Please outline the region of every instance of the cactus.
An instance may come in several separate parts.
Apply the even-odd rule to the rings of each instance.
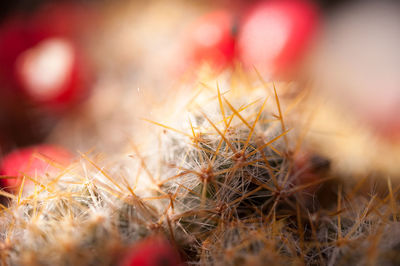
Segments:
[[[126,263],[122,259],[131,246],[139,241],[162,235],[178,248],[186,263],[199,265],[236,265],[293,264],[324,265],[362,263],[370,258],[388,265],[396,265],[396,251],[399,241],[390,232],[398,227],[396,207],[396,190],[389,182],[383,194],[361,194],[358,184],[352,186],[329,173],[329,160],[307,151],[300,157],[299,142],[301,135],[295,125],[286,123],[284,116],[286,103],[281,102],[272,83],[274,92],[270,98],[266,87],[254,88],[237,94],[232,86],[231,91],[221,92],[218,86],[204,91],[180,106],[185,106],[172,120],[174,125],[158,121],[146,120],[154,125],[147,144],[131,141],[129,154],[121,154],[108,158],[94,152],[80,153],[80,159],[57,173],[39,179],[26,175],[34,184],[32,191],[12,194],[4,191],[0,193],[9,200],[3,205],[0,219],[1,259],[4,265],[112,265]],[[334,178],[339,188],[330,184]],[[384,241],[387,235],[392,241]],[[327,205],[323,200],[327,196]]]

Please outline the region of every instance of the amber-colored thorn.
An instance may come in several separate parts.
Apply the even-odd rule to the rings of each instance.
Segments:
[[[161,196],[146,197],[140,198],[143,202],[155,200],[165,199],[170,198],[169,195],[159,195]]]
[[[104,170],[100,167],[88,157],[85,154],[81,153],[80,152],[81,157],[85,159],[87,161],[94,167],[105,177],[118,188],[121,190],[119,191],[123,191],[123,190],[115,180]]]
[[[263,161],[263,159],[256,159],[256,160],[244,162],[236,163],[242,168],[246,166],[250,165],[261,168],[265,169],[267,168],[262,165],[258,165],[255,163]],[[227,168],[222,170],[214,172],[214,175],[217,176],[231,171],[231,168]]]
[[[375,207],[378,207],[382,205],[387,203],[390,199],[390,194],[386,196],[382,201],[377,203]],[[400,185],[399,185],[394,189],[392,194],[394,195],[397,194],[397,193],[400,189]]]
[[[369,202],[362,214],[360,218],[352,227],[346,235],[345,237],[347,241],[357,229],[363,221],[368,214],[372,204],[374,201],[376,197],[376,195],[374,195]]]
[[[46,184],[47,190],[51,191],[50,188],[50,186],[53,190],[54,188],[54,184],[58,183],[63,176],[71,170],[67,168],[65,168],[60,172],[58,173],[54,179],[50,180],[50,182]],[[42,189],[38,192],[40,193],[45,189]]]
[[[134,188],[133,186],[132,190],[135,191],[139,182],[140,175],[143,168],[144,167],[138,167],[137,174],[136,173]]]
[[[0,211],[1,214],[3,211],[9,212],[7,213],[11,214],[14,214],[13,211],[12,211],[8,208],[2,204],[0,202],[0,209],[2,209],[2,211]]]
[[[264,124],[270,124],[276,122],[278,122],[281,121],[277,118],[273,119],[261,119],[260,122]]]
[[[274,202],[268,214],[265,219],[266,219],[267,222],[270,218],[272,214],[273,216],[273,221],[277,220],[276,219],[275,215],[276,207],[279,202],[281,198],[281,197],[280,193],[274,200]]]
[[[134,190],[130,185],[128,181],[125,177],[126,176],[121,176],[121,177],[125,184],[125,186],[132,196],[136,196],[136,193],[135,195]]]
[[[3,190],[0,190],[0,195],[14,200],[18,198],[14,195]]]
[[[206,198],[208,183],[207,179],[205,179],[203,183],[202,191],[201,202],[201,208],[204,208]]]
[[[248,192],[240,197],[231,202],[228,203],[229,206],[235,205],[235,204],[252,195],[262,189],[262,186],[258,186],[257,188],[253,190]]]
[[[278,183],[277,178],[274,172],[274,170],[271,166],[266,155],[265,154],[263,148],[261,149],[255,149],[255,151],[259,151],[261,155],[265,165],[265,167],[267,170],[273,182],[274,186],[280,190],[281,189]],[[264,167],[262,166],[257,166],[260,167]],[[269,147],[273,148],[272,146]]]
[[[215,150],[211,150],[203,147],[197,146],[192,143],[190,143],[188,144],[196,148],[197,149],[198,149],[205,152],[205,153],[212,154],[214,156],[215,154]],[[218,153],[217,155],[221,156],[227,159],[232,157],[230,156],[232,155],[227,155],[223,153]],[[213,164],[212,160],[208,163],[211,165]]]
[[[281,106],[280,104],[279,97],[278,97],[275,85],[275,83],[273,83],[273,85],[275,97],[276,102],[279,114],[279,118],[281,122],[281,127],[283,132],[287,131],[286,130],[284,120],[282,114]],[[288,147],[288,140],[285,134],[284,138],[287,149]]]
[[[36,152],[32,154],[32,157],[42,161],[50,165],[51,166],[60,170],[64,170],[65,168],[65,166],[64,166],[53,159],[41,153],[37,152]]]
[[[171,195],[172,194],[167,194],[169,195],[171,208],[171,209],[173,215],[175,211],[175,203],[174,203],[176,200],[177,195],[178,197],[178,191],[176,191],[175,194]]]
[[[250,130],[251,128],[251,127],[247,121],[241,116],[239,111],[234,108],[229,102],[229,101],[226,100],[226,98],[223,98],[225,102],[231,110]]]
[[[161,183],[158,184],[162,185],[172,180],[176,179],[185,175],[189,174],[191,172],[184,171],[180,173],[170,177],[159,182]],[[197,175],[197,172],[196,173]]]
[[[182,184],[178,183],[177,182],[178,187],[181,187],[189,192],[199,198],[201,198],[201,195],[196,192],[193,190],[189,188]]]
[[[216,183],[217,184],[224,188],[234,192],[235,193],[239,195],[242,195],[243,193],[243,192],[234,187],[229,186],[219,181],[215,181]]]
[[[229,169],[231,170],[226,176],[225,174],[224,184],[226,185],[229,180],[233,177],[237,170],[241,168],[240,165],[240,163],[235,163],[232,168],[231,166]]]
[[[270,166],[269,163],[265,165],[259,164],[256,163],[261,162],[266,162],[264,161],[268,159],[260,158],[262,159],[258,159],[244,163],[241,164],[242,166],[251,165],[255,167],[267,170],[278,171],[282,169],[279,166],[275,167]]]
[[[264,144],[258,147],[257,148],[257,149],[252,152],[251,151],[248,155],[249,157],[256,153],[257,152],[267,147],[271,144],[274,143],[274,142],[282,137],[283,137],[289,132],[290,132],[291,129],[287,129],[289,130],[285,131],[276,137]]]
[[[238,109],[238,112],[241,112],[245,110],[259,102],[262,99],[257,99],[252,102],[246,105],[242,106]],[[226,121],[227,121],[234,118],[235,116],[235,114],[230,115],[226,116],[224,120],[219,121],[214,124],[217,125],[221,123],[226,123]],[[275,121],[279,121],[278,119]],[[199,106],[198,106],[199,108],[201,107]]]
[[[222,137],[219,141],[217,148],[214,153],[213,157],[211,161],[211,165],[215,165],[214,164],[223,142],[223,138]],[[225,130],[223,134],[224,136],[226,135],[230,125],[232,121],[234,116],[231,116],[230,120],[229,121],[226,125],[226,126]]]
[[[49,188],[44,186],[45,185],[41,185],[38,181],[33,178],[32,178],[26,174],[22,172],[21,171],[20,175],[23,176],[34,183],[35,184],[40,186],[41,188],[42,186],[42,191],[46,190],[50,192],[53,192]],[[0,176],[0,179],[16,179],[20,177],[10,176]],[[11,195],[13,194],[6,193],[8,192],[2,191],[0,189],[0,195],[2,195],[8,197],[7,194]],[[32,194],[31,196],[27,197],[27,199],[31,199],[32,198]],[[17,197],[14,198],[17,199]],[[5,194],[2,194],[3,193]]]
[[[197,149],[196,149],[198,153],[200,161],[200,164],[203,164],[204,162],[203,154],[201,152],[199,148],[198,141],[199,141],[198,138],[195,133],[192,123],[190,119],[190,116],[189,118],[189,122],[193,136],[193,140],[192,138],[193,143]],[[187,153],[186,154],[187,156]]]
[[[172,221],[177,221],[185,217],[189,217],[195,215],[202,216],[207,215],[214,214],[213,210],[205,209],[197,209],[195,210],[191,210],[181,213],[177,214],[173,217]]]
[[[255,120],[251,128],[247,139],[245,144],[243,148],[243,152],[245,152],[247,147],[249,144],[251,138],[254,132],[255,128],[256,125],[259,120],[263,110],[264,110],[266,103],[268,99],[267,97],[260,108],[259,112],[258,112]]]
[[[272,192],[276,192],[277,190],[269,186],[254,178],[251,180],[258,185],[263,187],[263,188]]]
[[[39,194],[46,190],[50,192],[54,191],[53,190],[49,188],[51,187],[59,181],[64,175],[66,173],[70,171],[68,168],[62,167],[61,172],[53,179],[48,183],[47,183],[45,188],[44,186],[39,184],[39,186],[42,188],[38,191],[38,195]],[[83,154],[88,155],[95,149],[93,147]],[[34,185],[38,185],[35,180],[30,180],[32,181],[36,184]],[[33,198],[32,197],[32,195],[27,198],[29,199]],[[29,177],[28,175],[28,179],[30,179]]]
[[[191,138],[193,137],[191,135],[187,133],[174,128],[151,120],[144,118],[141,119],[143,120],[153,124],[169,130],[185,136]]]
[[[334,179],[334,177],[327,177],[325,178],[317,179],[317,180],[301,185],[299,185],[293,188],[288,190],[287,193],[289,195],[298,191],[300,191],[306,189],[306,188],[314,186],[318,184],[323,183],[330,180]]]
[[[171,221],[168,215],[166,215],[166,218],[168,227],[172,242],[175,244],[176,244],[176,241],[174,232],[172,226]]]
[[[197,143],[197,140],[195,132],[193,126],[192,122],[190,118],[191,117],[188,118],[192,133],[193,137],[193,141]]]
[[[121,195],[121,193],[116,191],[117,190],[113,189],[112,188],[96,179],[92,181],[96,188],[102,190],[119,199],[123,200],[124,196],[125,195]]]
[[[203,174],[199,172],[191,169],[185,168],[180,166],[176,166],[172,165],[172,167],[174,167],[178,169],[187,173],[191,173],[198,176],[199,177],[203,176],[201,175]]]
[[[215,92],[215,88],[214,88],[203,82],[199,82],[199,84],[208,90],[210,91],[208,92]]]
[[[201,113],[204,117],[218,133],[223,139],[232,151],[235,153],[237,152],[236,148],[229,142],[225,136],[216,126],[207,116],[204,112],[200,111]]]
[[[371,206],[368,211],[367,214],[368,215],[372,212],[374,212],[381,217],[382,217],[382,214],[380,213],[378,208],[383,205],[388,203],[387,202],[390,200],[390,192],[385,198],[381,200],[377,197],[375,197],[375,201],[374,205]],[[393,190],[393,195],[395,195],[400,189],[400,185]],[[391,212],[392,212],[392,209],[388,210]]]
[[[284,156],[283,153],[276,149],[275,147],[271,146],[269,148],[274,151],[277,155],[283,157]]]
[[[224,123],[225,123],[225,128],[229,128],[228,127],[225,117],[225,113],[222,101],[221,96],[220,90],[218,82],[217,83],[217,88],[218,96],[218,100],[220,108],[220,109]]]
[[[24,186],[25,180],[25,175],[24,177],[23,175],[22,180],[19,191],[18,195],[17,204],[20,205],[20,201],[21,199]]]
[[[289,164],[288,167],[288,168],[282,183],[282,187],[285,187],[289,179],[290,174],[292,173],[293,164]]]
[[[25,173],[21,172],[22,176],[23,176],[30,181],[35,184],[41,187],[43,192],[45,190],[49,192],[54,193],[54,190],[52,189],[46,184],[46,186],[41,184],[39,181]],[[29,198],[30,199],[32,198],[32,194]]]
[[[159,182],[157,182],[152,174],[148,168],[146,163],[145,162],[145,161],[139,152],[136,146],[133,142],[131,142],[131,146],[135,154],[139,159],[141,163],[142,168],[144,169],[147,175],[153,183],[153,184],[157,184]]]

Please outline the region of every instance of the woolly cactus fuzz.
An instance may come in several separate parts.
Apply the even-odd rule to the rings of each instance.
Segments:
[[[82,153],[67,167],[58,166],[61,171],[36,174],[31,171],[18,176],[33,183],[30,189],[21,186],[15,194],[2,190],[3,202],[0,220],[1,240],[1,260],[4,265],[245,265],[263,265],[267,263],[275,265],[364,265],[372,261],[384,265],[395,265],[400,261],[397,255],[398,237],[397,187],[393,187],[391,180],[379,187],[375,181],[365,178],[358,182],[347,182],[330,169],[330,160],[314,152],[304,143],[304,124],[298,109],[301,96],[293,96],[293,85],[259,82],[249,89],[227,84],[213,86],[202,83],[199,87],[173,99],[174,114],[143,119],[150,128],[146,139],[132,139],[125,144],[127,152],[108,157],[93,150]]]

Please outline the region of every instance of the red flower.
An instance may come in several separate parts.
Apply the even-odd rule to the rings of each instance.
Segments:
[[[76,25],[80,17],[77,10],[69,6],[60,6],[54,5],[41,10],[29,17],[25,16],[17,16],[3,24],[0,28],[0,78],[2,85],[25,97],[26,99],[43,107],[58,108],[74,104],[87,93],[87,86],[86,81],[88,74],[86,61],[79,49],[76,39],[79,31]]]
[[[171,244],[162,237],[150,237],[139,242],[132,247],[126,257],[122,262],[121,266],[171,266],[182,265],[180,259],[179,254]]]
[[[69,164],[73,158],[72,154],[63,148],[50,145],[40,145],[19,149],[14,151],[5,156],[2,160],[0,171],[1,175],[7,178],[1,179],[2,188],[3,187],[11,191],[15,191],[21,184],[23,175],[25,174],[33,178],[44,175],[46,173],[53,173],[61,170],[56,166],[65,166]],[[25,179],[28,184],[30,179]]]
[[[283,72],[294,65],[299,58],[303,55],[316,28],[318,20],[318,13],[316,7],[311,3],[305,0],[274,0],[270,1],[262,1],[251,8],[241,21],[237,47],[238,47],[238,55],[244,66],[250,68],[254,66],[263,73],[272,74]]]
[[[207,14],[201,17],[192,24],[187,34],[186,48],[188,51],[190,61],[195,64],[209,63],[213,68],[220,69],[230,65],[235,55],[235,27],[233,17],[233,15],[227,11],[223,10],[219,10]]]

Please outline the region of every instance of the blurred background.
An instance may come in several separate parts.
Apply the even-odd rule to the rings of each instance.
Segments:
[[[228,72],[238,67],[253,73],[255,67],[266,80],[297,81],[307,83],[326,106],[333,106],[339,110],[336,118],[323,118],[324,123],[317,123],[317,128],[336,130],[345,126],[329,128],[338,121],[350,119],[354,125],[390,146],[397,142],[400,135],[400,7],[397,1],[349,1],[327,0],[313,1],[299,0],[227,1],[178,1],[81,0],[71,1],[17,0],[1,2],[0,7],[0,145],[2,156],[17,148],[47,142],[55,142],[71,149],[119,145],[123,135],[134,130],[134,120],[153,111],[143,106],[143,102],[152,101],[152,108],[162,104],[164,95],[206,63],[213,73]]]

